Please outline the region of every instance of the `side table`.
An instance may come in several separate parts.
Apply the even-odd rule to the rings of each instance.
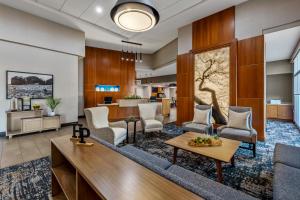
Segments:
[[[127,127],[127,131],[126,140],[128,144],[129,142],[129,129],[128,131],[129,127],[129,123],[132,122],[134,123],[134,132],[133,143],[135,143],[136,139],[136,125],[139,120],[140,122],[140,118],[128,118],[124,120],[126,123]]]

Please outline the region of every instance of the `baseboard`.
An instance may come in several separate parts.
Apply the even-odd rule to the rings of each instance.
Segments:
[[[78,121],[74,121],[76,122],[63,123],[62,122],[61,127],[64,127],[71,126],[75,123],[78,123]]]

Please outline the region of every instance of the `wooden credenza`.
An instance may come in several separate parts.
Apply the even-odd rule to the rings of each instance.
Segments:
[[[37,111],[31,110],[33,111],[15,111],[11,112],[11,111],[6,112],[7,118],[7,127],[6,134],[10,139],[13,136],[28,133],[37,132],[41,132],[41,131],[54,129],[58,130],[61,126],[60,117],[59,115],[53,116],[43,116],[43,111],[41,110],[35,110]]]
[[[291,104],[267,104],[267,118],[270,119],[274,119],[289,120],[293,121],[293,105]]]
[[[78,146],[70,140],[70,136],[62,136],[51,140],[52,178],[52,195],[55,200],[64,196],[70,200],[98,200],[102,199],[109,200],[184,200],[198,200],[202,198],[159,175],[137,163],[109,148],[91,139],[87,140],[94,143],[92,147]]]

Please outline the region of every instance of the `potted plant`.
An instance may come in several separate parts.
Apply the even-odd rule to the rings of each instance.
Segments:
[[[50,109],[52,111],[47,114],[50,116],[55,116],[55,110],[57,106],[61,103],[61,99],[57,98],[49,97],[46,99],[46,104]]]
[[[38,104],[33,104],[32,108],[33,106],[33,110],[35,110],[35,111],[40,109],[40,105]]]

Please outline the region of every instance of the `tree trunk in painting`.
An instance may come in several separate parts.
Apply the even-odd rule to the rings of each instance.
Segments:
[[[225,62],[226,59],[222,59],[222,56],[216,53],[212,53],[207,60],[203,57],[199,56],[199,60],[201,64],[201,70],[196,72],[195,81],[195,88],[199,91],[207,93],[210,97],[209,103],[205,100],[201,99],[195,95],[194,101],[201,105],[212,105],[213,112],[212,113],[214,119],[217,124],[227,124],[226,118],[224,115],[224,110],[222,111],[219,103],[217,98],[222,98],[223,93],[225,94],[226,92],[219,89],[217,94],[216,89],[216,85],[222,88],[226,88],[227,84],[224,80],[229,77],[229,73],[227,64]]]

